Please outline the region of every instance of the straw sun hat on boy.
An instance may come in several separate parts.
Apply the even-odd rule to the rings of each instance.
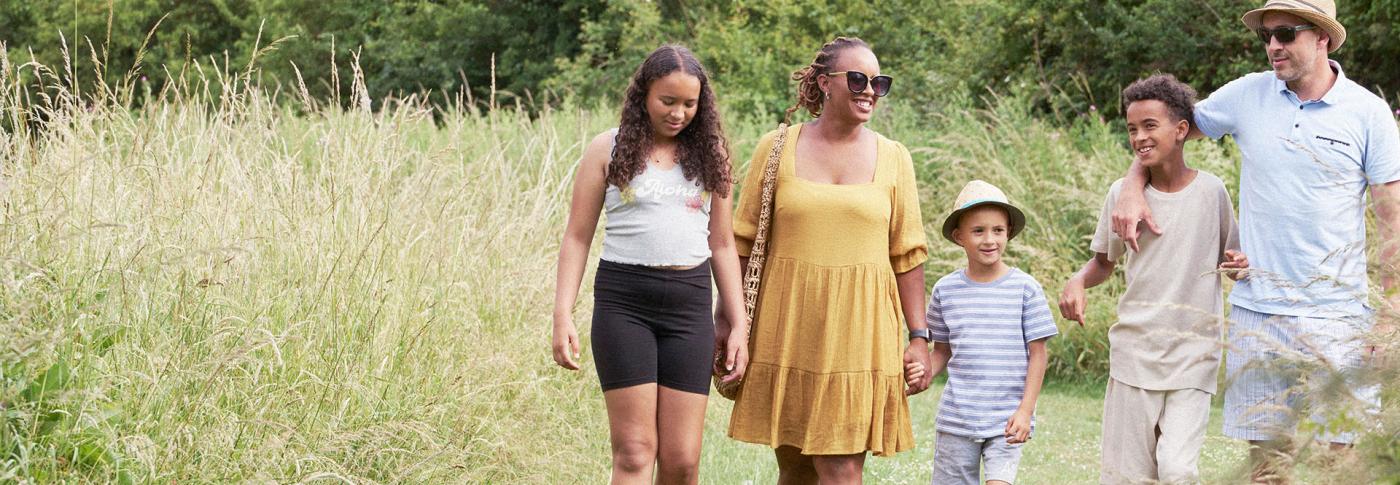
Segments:
[[[1336,7],[1333,0],[1270,0],[1261,8],[1249,11],[1242,16],[1241,20],[1251,31],[1260,28],[1263,15],[1267,12],[1274,11],[1295,15],[1305,20],[1326,32],[1329,36],[1328,52],[1332,52],[1340,48],[1346,38],[1346,30],[1336,19]]]
[[[1025,217],[1021,211],[1009,203],[1004,193],[998,188],[989,183],[979,180],[973,180],[965,185],[958,197],[952,211],[945,219],[942,232],[945,238],[952,242],[957,243],[952,236],[953,231],[957,228],[960,217],[969,210],[984,205],[993,205],[1001,207],[1008,212],[1010,225],[1009,229],[1008,240],[1015,237],[1025,225]]]

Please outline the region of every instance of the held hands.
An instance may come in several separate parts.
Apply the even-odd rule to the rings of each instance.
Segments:
[[[911,340],[904,353],[905,373],[907,387],[905,391],[906,395],[915,395],[925,390],[931,385],[932,374],[926,371],[930,366],[930,355],[927,342],[920,338]]]
[[[1226,260],[1220,264],[1218,269],[1223,272],[1234,281],[1239,281],[1243,279],[1248,278],[1249,274],[1248,270],[1249,264],[1247,257],[1243,252],[1231,249],[1225,251],[1225,256]]]
[[[1059,306],[1062,317],[1068,320],[1077,321],[1082,329],[1084,325],[1084,313],[1086,306],[1086,294],[1084,285],[1079,276],[1076,275],[1067,282],[1059,298]]]
[[[741,380],[746,372],[749,359],[747,335],[742,331],[733,331],[733,326],[730,319],[721,314],[717,314],[715,319],[716,325],[715,341],[716,353],[712,368],[712,375],[722,375],[721,381],[726,383]],[[741,319],[747,317],[740,315]]]
[[[909,387],[906,390],[906,395],[910,395],[912,390],[922,379],[926,371],[925,367],[920,362],[905,362],[905,371],[906,385]]]
[[[1005,432],[1006,440],[1008,444],[1014,444],[1025,443],[1030,438],[1031,426],[1031,413],[1019,410],[1008,420]]]
[[[561,367],[571,370],[579,370],[578,362],[580,349],[579,339],[571,317],[556,317],[553,327],[552,348],[554,362]]]

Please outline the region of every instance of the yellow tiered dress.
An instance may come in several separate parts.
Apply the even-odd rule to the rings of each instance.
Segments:
[[[767,256],[750,343],[751,360],[731,417],[729,433],[733,439],[772,446],[795,446],[807,455],[837,455],[870,452],[883,457],[914,447],[908,403],[904,394],[902,355],[907,341],[895,275],[914,269],[928,259],[911,155],[903,145],[878,135],[876,172],[872,183],[848,185],[822,184],[795,176],[796,143],[804,125],[789,126],[778,172]],[[757,228],[763,166],[777,132],[766,134],[757,146],[744,181],[733,226],[740,255],[748,257]]]

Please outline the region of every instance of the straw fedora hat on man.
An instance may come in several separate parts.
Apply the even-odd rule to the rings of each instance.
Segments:
[[[1013,238],[1025,227],[1025,218],[1021,210],[1010,204],[1004,193],[997,187],[987,182],[980,180],[973,180],[965,185],[957,198],[952,210],[945,218],[942,229],[943,236],[950,241],[959,244],[952,236],[953,231],[957,228],[962,215],[974,208],[985,205],[993,205],[1003,208],[1009,215],[1008,241]]]
[[[1262,7],[1245,13],[1240,20],[1252,31],[1260,28],[1263,15],[1267,12],[1279,12],[1291,14],[1299,17],[1318,27],[1329,35],[1328,52],[1336,51],[1344,42],[1346,38],[1346,30],[1336,19],[1336,6],[1333,0],[1270,0]]]

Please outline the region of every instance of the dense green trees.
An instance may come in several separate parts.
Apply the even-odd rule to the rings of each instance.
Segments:
[[[0,41],[7,43],[13,63],[28,62],[30,50],[46,66],[63,66],[65,40],[80,82],[93,83],[95,63],[105,64],[104,79],[111,86],[125,79],[141,58],[141,72],[155,88],[195,60],[208,70],[212,62],[240,71],[254,58],[262,80],[294,83],[299,70],[315,98],[332,98],[334,65],[343,95],[348,93],[352,57],[357,55],[372,98],[417,92],[456,93],[466,87],[480,101],[492,90],[492,58],[499,97],[552,94],[579,99],[618,95],[637,62],[658,43],[681,42],[691,46],[710,67],[730,113],[773,116],[789,103],[787,74],[809,60],[815,49],[834,35],[858,35],[871,42],[896,80],[896,94],[935,111],[940,104],[999,91],[1031,96],[1042,111],[1065,117],[1094,105],[1113,113],[1119,87],[1154,71],[1173,72],[1205,93],[1244,73],[1266,68],[1258,42],[1239,22],[1239,15],[1261,2],[1244,0],[1020,0],[984,1],[744,0],[531,0],[512,2],[489,0],[209,0],[198,2],[159,0],[62,1],[0,0]],[[1400,86],[1400,44],[1395,43],[1400,0],[1342,1],[1340,17],[1352,35],[1337,56],[1350,76],[1393,100]]]
[[[333,65],[338,71],[340,94],[349,94],[353,56],[357,56],[371,95],[376,99],[389,95],[427,91],[456,93],[467,84],[476,95],[490,92],[491,62],[495,57],[498,90],[524,94],[557,73],[556,59],[572,57],[579,49],[580,27],[605,9],[601,1],[575,0],[541,1],[429,0],[207,0],[194,3],[176,0],[124,0],[71,2],[59,0],[0,0],[0,41],[6,42],[14,63],[28,62],[30,49],[40,63],[63,67],[65,40],[81,83],[91,85],[96,78],[89,43],[97,49],[96,64],[106,64],[103,77],[106,84],[117,86],[140,56],[147,81],[157,85],[197,60],[204,69],[243,70],[255,59],[262,79],[294,84],[299,70],[313,97],[331,97]]]

